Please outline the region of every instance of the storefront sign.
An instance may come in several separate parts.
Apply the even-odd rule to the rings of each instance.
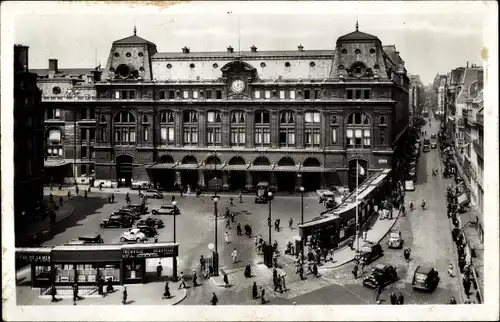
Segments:
[[[51,258],[50,254],[30,253],[26,253],[22,252],[24,253],[16,253],[16,257],[19,259],[26,261],[30,263],[50,263],[51,259]]]
[[[126,248],[122,249],[122,259],[147,258],[153,258],[172,257],[178,255],[178,246],[168,246],[170,247],[152,248]]]
[[[388,162],[388,160],[386,159],[380,159],[378,160],[379,164],[387,164]]]

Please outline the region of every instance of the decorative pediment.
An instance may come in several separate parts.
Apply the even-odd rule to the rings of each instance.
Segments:
[[[238,60],[229,63],[225,65],[220,69],[223,73],[255,73],[256,69],[249,64]]]

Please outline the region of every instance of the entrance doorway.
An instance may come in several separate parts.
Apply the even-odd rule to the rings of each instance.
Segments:
[[[230,189],[233,190],[245,189],[246,177],[245,172],[243,171],[229,171],[229,177]],[[244,166],[246,164],[243,158],[238,156],[233,158],[229,161],[228,165],[240,165]]]
[[[175,173],[173,169],[167,169],[157,169],[153,170],[153,174],[154,182],[158,184],[160,188],[165,190],[170,191],[174,190],[175,177]],[[171,155],[162,155],[159,160],[157,164],[174,164],[174,161]]]
[[[116,158],[116,168],[118,183],[119,186],[131,186],[132,181],[133,167],[133,157],[128,155],[121,155]]]
[[[181,176],[182,184],[184,188],[187,188],[187,185],[190,185],[191,189],[193,189],[198,186],[198,170],[193,169],[193,170],[187,169],[189,170],[186,170],[182,171]],[[197,165],[198,163],[197,159],[193,156],[187,156],[182,160],[182,164],[193,164]]]
[[[296,173],[294,172],[276,172],[278,191],[284,191],[293,192],[295,188],[295,181]],[[295,163],[293,159],[289,157],[284,157],[278,162],[278,166],[295,166]]]
[[[260,182],[270,182],[270,172],[268,171],[254,171],[252,174],[253,181],[254,185],[258,184]],[[268,166],[270,165],[270,161],[265,157],[258,157],[254,160],[253,165],[256,166],[260,166],[260,165],[264,166]]]
[[[304,190],[307,191],[313,191],[317,190],[321,188],[321,173],[319,172],[311,172],[304,170],[304,173],[302,174],[303,178],[303,182]],[[321,167],[321,163],[315,158],[309,158],[304,161],[303,168],[312,167],[319,168]]]

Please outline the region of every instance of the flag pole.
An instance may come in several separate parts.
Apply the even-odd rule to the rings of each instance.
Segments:
[[[355,217],[356,233],[356,252],[359,252],[359,231],[358,212],[358,207],[359,209],[357,202],[358,204],[359,191],[358,187],[359,183],[359,166],[360,168],[359,161],[359,156],[356,160],[356,207]]]

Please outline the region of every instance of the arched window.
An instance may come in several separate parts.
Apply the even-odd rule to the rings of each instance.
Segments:
[[[136,131],[135,116],[131,112],[127,111],[118,111],[113,118],[114,122],[113,126],[114,128],[114,145],[126,145],[135,144],[136,140]]]
[[[231,146],[245,146],[246,139],[245,118],[245,112],[240,110],[230,111],[230,122],[231,130],[230,128],[231,136]]]
[[[57,128],[50,128],[50,129],[46,131],[46,153],[47,157],[61,157],[63,156],[62,137],[62,131]]]
[[[221,146],[221,128],[222,116],[220,111],[216,110],[212,110],[207,112],[207,145],[212,146]]]
[[[259,110],[255,112],[255,146],[269,146],[270,142],[270,115],[269,111]]]
[[[295,147],[295,112],[289,110],[287,111],[281,111],[279,115],[280,128],[279,131],[279,143],[281,147]]]
[[[370,148],[371,144],[371,125],[370,120],[367,114],[362,112],[354,112],[349,114],[347,118],[346,133],[346,148],[350,149],[355,148]]]
[[[160,112],[160,123],[161,141],[161,145],[173,145],[175,142],[175,130],[174,126],[175,126],[174,116],[174,112],[169,110],[165,111]]]
[[[308,111],[304,113],[304,121],[305,125],[304,134],[304,144],[306,148],[315,148],[321,146],[321,112],[317,111]]]
[[[188,110],[183,112],[183,135],[184,135],[183,139],[184,145],[196,145],[198,142],[198,113],[192,110]]]

